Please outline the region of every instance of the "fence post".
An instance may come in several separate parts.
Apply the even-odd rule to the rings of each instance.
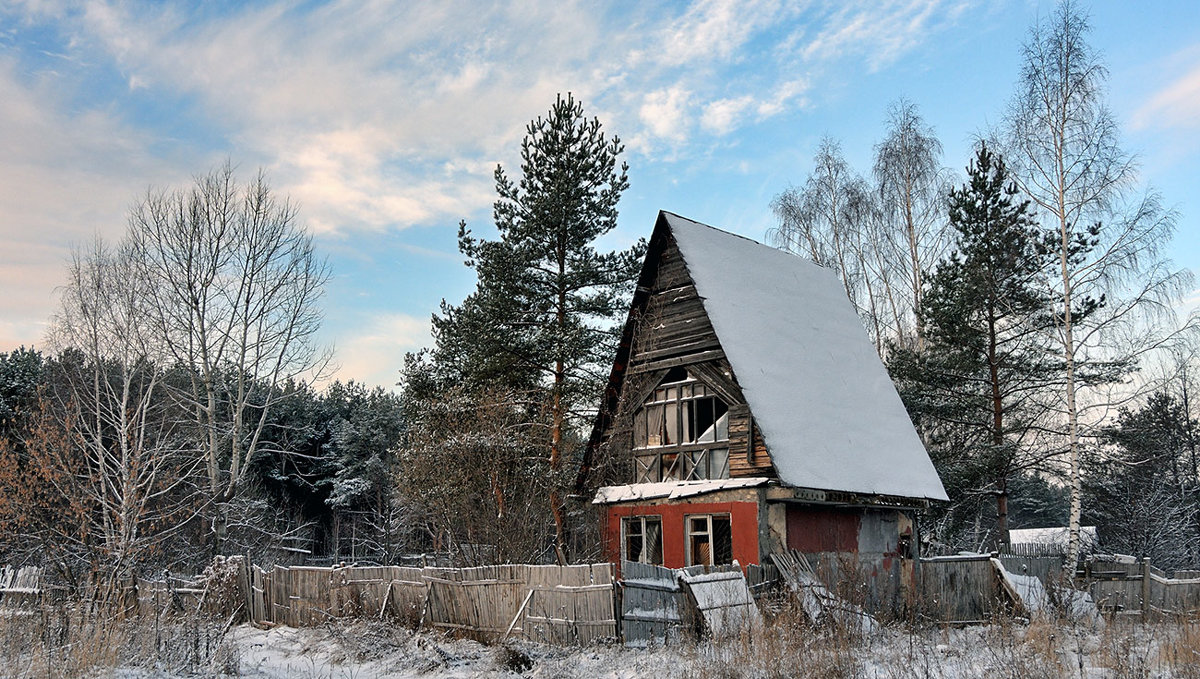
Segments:
[[[1147,619],[1150,611],[1150,584],[1151,568],[1149,556],[1143,558],[1141,571],[1142,571],[1141,593],[1142,601],[1142,605],[1141,609],[1143,622]]]

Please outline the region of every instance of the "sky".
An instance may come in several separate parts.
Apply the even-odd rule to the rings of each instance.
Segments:
[[[1032,24],[1054,9],[1046,0],[898,0],[634,2],[386,2],[148,2],[0,0],[0,350],[42,345],[71,249],[98,237],[116,241],[124,231],[128,211],[147,190],[180,187],[229,159],[246,180],[263,168],[277,193],[290,197],[333,271],[325,292],[323,338],[336,349],[337,377],[392,388],[405,353],[430,344],[430,318],[443,299],[456,304],[474,288],[474,277],[455,248],[461,219],[478,235],[492,236],[493,172],[498,163],[515,176],[526,124],[547,112],[558,94],[570,92],[625,145],[631,185],[621,202],[618,226],[600,245],[618,249],[648,235],[661,208],[762,241],[775,222],[769,203],[779,192],[803,183],[822,137],[839,139],[849,163],[866,175],[891,102],[911,100],[944,144],[943,164],[963,175],[975,139],[998,123],[1020,73],[1020,48]],[[1090,14],[1092,42],[1109,69],[1108,102],[1121,126],[1123,145],[1139,159],[1142,180],[1178,212],[1178,232],[1167,253],[1180,268],[1200,270],[1200,1],[1080,3]]]

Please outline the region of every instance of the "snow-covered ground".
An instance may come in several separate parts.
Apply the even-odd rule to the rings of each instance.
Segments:
[[[1037,623],[1010,623],[962,628],[910,630],[900,626],[886,626],[866,638],[849,638],[830,631],[795,625],[771,625],[757,636],[732,639],[718,643],[682,644],[669,648],[629,649],[613,645],[574,649],[541,646],[520,641],[488,646],[428,632],[415,633],[397,626],[359,621],[309,629],[236,627],[226,633],[220,666],[182,670],[125,668],[114,673],[124,679],[139,679],[193,676],[235,676],[276,679],[289,678],[356,679],[438,677],[577,677],[595,679],[650,677],[679,678],[788,677],[955,679],[1005,677],[1025,679],[1055,678],[1200,677],[1200,626],[1173,623],[1088,625]]]
[[[281,627],[263,631],[246,625],[232,629],[226,639],[235,649],[240,676],[276,679],[303,677],[338,679],[392,679],[440,677],[459,679],[479,677],[585,677],[621,679],[639,677],[682,676],[680,670],[689,659],[679,651],[660,649],[650,652],[603,645],[587,649],[566,649],[519,642],[492,646],[430,633],[414,633],[400,627],[375,623],[351,623],[343,625],[300,629]]]

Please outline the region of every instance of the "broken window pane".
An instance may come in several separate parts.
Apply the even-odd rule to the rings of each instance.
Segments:
[[[729,516],[712,516],[711,520],[712,538],[712,559],[711,564],[715,565],[726,564],[731,564],[733,560],[732,553],[732,545],[731,522]]]
[[[622,520],[622,527],[625,537],[622,557],[626,560],[657,565],[662,565],[662,541],[661,516],[628,517]]]
[[[704,516],[690,518],[688,524],[688,542],[689,548],[688,565],[711,564],[711,548],[709,529],[709,516]]]
[[[700,381],[680,367],[671,370],[660,385],[633,416],[633,448],[637,451],[651,448],[672,447],[676,450],[659,451],[658,464],[652,470],[648,461],[635,469],[638,482],[666,480],[728,478],[728,452],[726,447],[718,456],[694,451],[680,451],[679,447],[700,444],[722,443],[729,438],[728,406]]]
[[[708,452],[708,466],[709,474],[706,478],[715,479],[725,479],[730,478],[729,469],[729,453],[728,449],[715,449]]]
[[[623,520],[625,535],[625,550],[624,559],[637,562],[642,561],[644,544],[642,533],[642,522],[640,518],[636,517]]]
[[[646,517],[644,530],[645,558],[645,563],[657,565],[662,565],[663,561],[662,554],[662,536],[661,519],[658,517]]]
[[[665,404],[664,427],[662,441],[662,445],[673,445],[679,443],[679,435],[678,404],[675,402],[669,402]]]
[[[711,478],[708,474],[708,468],[707,451],[703,450],[690,451],[685,454],[685,469],[684,471],[686,480],[697,480]]]
[[[700,515],[688,517],[687,526],[688,556],[688,565],[719,565],[732,563],[732,545],[731,522],[729,515]]]
[[[715,441],[715,430],[713,426],[714,420],[714,399],[710,398],[696,400],[696,410],[697,430],[701,433],[696,442],[706,443]]]
[[[662,471],[661,480],[665,481],[670,480],[679,480],[679,455],[672,453],[666,453],[661,455],[661,467]]]
[[[636,475],[636,483],[659,482],[661,479],[659,471],[660,467],[660,457],[656,454],[651,454],[647,455],[639,455],[635,457]]]
[[[647,446],[658,446],[663,445],[663,434],[665,426],[663,405],[656,405],[645,408],[647,419]]]

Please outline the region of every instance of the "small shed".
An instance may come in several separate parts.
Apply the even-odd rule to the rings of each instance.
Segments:
[[[666,212],[659,213],[591,441],[593,457],[627,470],[625,482],[600,488],[593,502],[604,507],[602,529],[609,558],[676,568],[699,565],[766,563],[768,554],[796,549],[828,569],[865,568],[868,574],[888,578],[903,573],[901,562],[916,555],[917,511],[947,495],[885,369],[834,273],[793,254]]]

